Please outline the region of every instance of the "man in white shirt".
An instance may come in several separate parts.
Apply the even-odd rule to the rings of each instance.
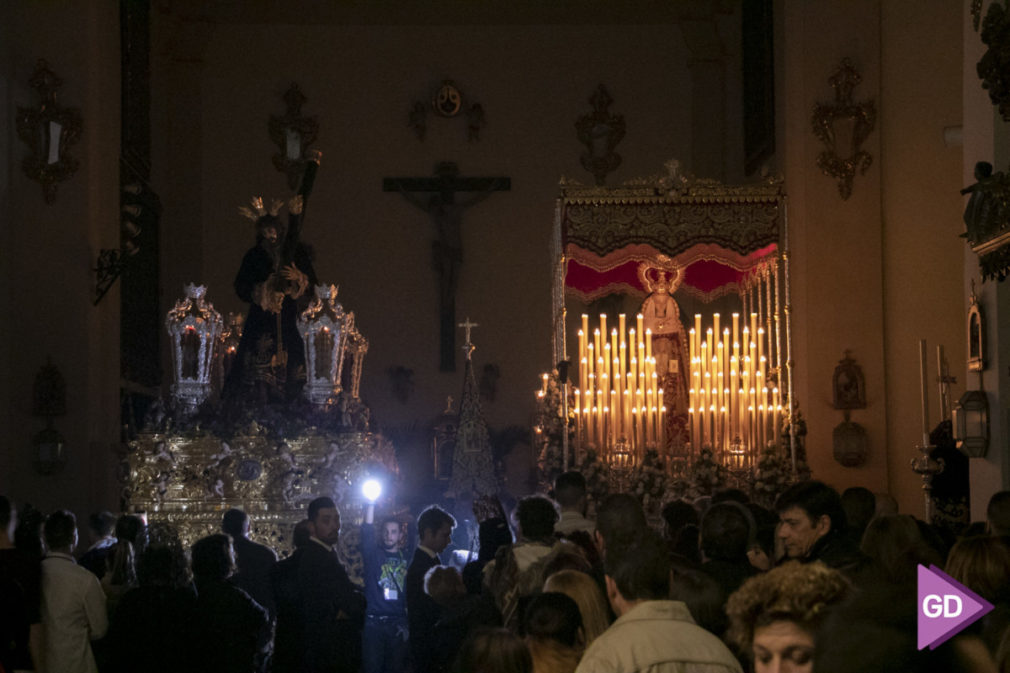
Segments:
[[[561,511],[560,516],[554,527],[555,534],[568,535],[576,531],[583,531],[592,536],[596,528],[596,523],[591,519],[586,518],[587,500],[587,486],[584,476],[576,471],[569,471],[558,476],[555,481],[554,488],[554,498],[560,506]]]
[[[684,602],[668,600],[670,585],[670,566],[667,552],[658,536],[650,531],[641,534],[634,542],[607,546],[605,583],[609,600],[618,618],[607,630],[593,641],[581,661],[575,673],[635,673],[640,671],[652,673],[741,673],[741,666],[719,638],[696,625]]]
[[[76,563],[72,554],[78,540],[75,516],[69,511],[61,510],[53,513],[46,520],[43,531],[48,553],[42,563],[42,605],[41,614],[46,636],[44,649],[45,671],[65,673],[97,673],[97,668],[89,641],[104,637],[108,626],[105,595],[96,576]]]

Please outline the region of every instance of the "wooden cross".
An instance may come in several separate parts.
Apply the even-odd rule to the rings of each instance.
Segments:
[[[440,371],[455,371],[455,299],[461,265],[463,260],[461,229],[462,211],[483,200],[496,191],[510,191],[510,177],[460,177],[457,165],[452,162],[443,162],[436,165],[434,177],[413,178],[407,177],[383,178],[383,191],[400,193],[411,203],[427,213],[436,227],[437,237],[432,243],[434,268],[438,274],[440,307]],[[471,192],[468,199],[456,199],[457,192]]]
[[[463,348],[465,354],[466,360],[470,361],[472,353],[476,348],[471,341],[471,329],[480,325],[470,321],[468,316],[463,323],[458,323],[458,327],[464,328],[465,332],[465,342]]]

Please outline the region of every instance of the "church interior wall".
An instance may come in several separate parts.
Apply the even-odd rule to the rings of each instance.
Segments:
[[[828,78],[837,70],[843,57],[850,57],[864,78],[854,96],[858,100],[872,98],[880,104],[879,22],[867,18],[875,16],[876,2],[845,3],[784,2],[782,16],[783,79],[781,105],[784,128],[780,143],[789,201],[788,211],[792,268],[794,349],[796,394],[807,422],[807,459],[814,473],[840,489],[857,482],[874,490],[889,490],[883,439],[888,421],[884,405],[882,245],[880,203],[880,127],[871,133],[863,147],[875,160],[865,174],[855,177],[851,197],[842,201],[835,179],[822,174],[815,162],[823,148],[812,132],[810,117],[815,103],[834,99]],[[864,467],[842,469],[832,458],[832,429],[842,421],[842,413],[833,408],[831,385],[833,370],[848,348],[866,376],[867,409],[853,411],[853,420],[867,429],[871,448]]]
[[[562,175],[588,183],[594,178],[580,167],[574,120],[592,109],[587,99],[598,83],[605,83],[614,99],[611,111],[625,116],[628,132],[616,150],[624,159],[607,184],[662,171],[664,160],[689,155],[691,127],[687,57],[677,26],[492,26],[466,27],[217,25],[208,33],[198,77],[200,116],[193,124],[204,140],[197,156],[182,156],[190,127],[170,121],[154,167],[166,183],[195,160],[202,177],[198,192],[186,195],[199,225],[181,224],[202,242],[202,257],[181,277],[171,252],[164,258],[166,304],[189,279],[207,283],[209,297],[221,312],[246,310],[230,288],[240,258],[253,241],[253,227],[236,213],[252,194],[284,196],[289,193],[282,175],[269,163],[274,147],[265,131],[268,115],[283,113],[282,93],[295,81],[308,98],[303,113],[319,117],[322,164],[308,208],[304,238],[315,247],[318,279],[340,285],[340,298],[370,342],[363,380],[363,393],[381,423],[392,426],[427,421],[443,409],[447,395],[458,399],[462,381],[462,355],[453,374],[438,372],[437,287],[430,254],[434,228],[427,215],[397,194],[381,192],[383,176],[430,176],[437,161],[456,160],[462,174],[511,176],[512,191],[497,193],[463,213],[463,260],[456,315],[481,324],[474,332],[476,374],[489,362],[499,366],[498,396],[482,408],[491,426],[528,425],[539,374],[550,366],[550,237],[558,181]],[[443,78],[453,78],[466,97],[483,105],[488,120],[478,142],[467,142],[465,120],[428,117],[426,138],[421,143],[407,125],[407,113],[415,100],[426,100]],[[405,404],[393,399],[386,371],[395,365],[414,369],[414,391]],[[174,80],[154,89],[167,105],[163,118],[175,116],[174,86],[191,85]],[[167,202],[163,221],[168,237],[181,222],[174,197]],[[191,242],[176,242],[184,255]]]
[[[1005,283],[981,282],[977,255],[966,246],[963,248],[964,268],[962,288],[964,307],[968,306],[972,283],[986,321],[986,341],[988,345],[988,363],[980,379],[978,373],[962,370],[968,388],[986,390],[990,408],[991,437],[989,452],[983,457],[970,459],[971,510],[975,519],[982,518],[989,498],[995,491],[1010,488],[1010,433],[1006,400],[1010,399],[1010,381],[1005,375],[1010,358],[1010,290]],[[976,162],[985,161],[992,163],[995,171],[1006,170],[1010,162],[1010,125],[1002,120],[978,78],[976,67],[986,48],[973,26],[969,8],[964,7],[961,24],[963,51],[962,74],[962,92],[963,132],[961,186],[975,183],[974,170]],[[984,2],[980,12],[983,17],[991,3]]]
[[[81,515],[96,506],[116,507],[119,498],[114,479],[118,433],[118,391],[119,369],[118,296],[114,289],[98,307],[93,306],[94,266],[100,249],[118,246],[119,56],[118,7],[109,3],[40,3],[24,2],[8,3],[4,73],[10,88],[5,100],[5,172],[3,209],[5,225],[4,355],[2,384],[7,419],[3,435],[5,462],[0,473],[0,491],[44,509],[68,507]],[[70,151],[81,163],[73,178],[59,185],[55,203],[45,204],[40,185],[28,179],[20,168],[26,147],[17,139],[13,121],[17,105],[38,106],[38,95],[28,85],[39,57],[64,81],[55,98],[61,105],[80,108],[83,124],[82,138]],[[53,421],[66,440],[68,461],[61,473],[42,477],[32,467],[31,437],[45,426],[45,420],[32,415],[34,377],[49,357],[65,378],[67,414]]]
[[[12,234],[12,223],[10,202],[13,162],[8,159],[14,156],[11,146],[16,137],[14,130],[14,107],[11,90],[15,80],[10,37],[11,27],[11,5],[0,3],[0,106],[0,157],[5,158],[0,163],[0,216],[0,236],[9,241]],[[13,417],[11,405],[12,387],[7,381],[0,383],[0,435],[3,439],[3,448],[0,452],[0,489],[8,490],[13,470],[13,447],[9,438],[13,425]],[[0,254],[0,311],[4,315],[10,315],[12,296],[12,273],[13,254]],[[0,331],[0,370],[9,374],[11,355],[12,330],[5,325]]]
[[[587,98],[598,83],[606,83],[629,131],[617,150],[625,159],[608,183],[659,172],[665,160],[677,156],[690,171],[694,127],[690,56],[676,25],[536,26],[214,25],[153,13],[152,112],[155,187],[163,199],[162,311],[169,309],[187,281],[203,282],[219,311],[245,311],[230,287],[242,254],[253,243],[253,227],[236,213],[251,195],[287,196],[284,177],[273,169],[266,119],[285,110],[280,95],[296,81],[308,98],[304,114],[319,116],[323,166],[309,206],[304,238],[316,247],[319,279],[341,285],[340,297],[371,342],[362,389],[379,422],[391,426],[427,421],[459,394],[463,372],[438,372],[436,283],[431,261],[432,223],[399,195],[380,191],[383,176],[430,176],[436,161],[456,160],[463,175],[509,175],[513,190],[494,194],[463,214],[464,263],[456,316],[477,321],[475,365],[499,364],[498,398],[483,405],[491,426],[528,425],[538,373],[550,366],[548,245],[559,178],[593,179],[580,167],[574,120],[591,109]],[[973,161],[989,158],[999,170],[1007,167],[1007,136],[973,73],[979,52],[966,9],[943,2],[813,2],[782,0],[777,3],[777,152],[772,168],[786,175],[792,248],[794,353],[797,393],[809,428],[808,455],[814,474],[841,488],[857,484],[894,493],[904,512],[921,514],[920,480],[907,466],[919,435],[918,338],[930,343],[930,372],[936,371],[934,345],[945,344],[958,395],[970,383],[964,363],[965,284],[977,274],[977,260],[957,238],[963,202],[955,191],[971,182]],[[0,491],[45,508],[115,506],[113,447],[118,440],[118,295],[115,287],[97,308],[92,306],[93,266],[99,250],[118,243],[118,19],[114,7],[17,1],[3,10],[0,137],[0,229],[11,246],[0,258],[0,307],[11,319],[0,334],[3,453],[0,459]],[[60,103],[82,107],[86,132],[76,150],[82,166],[50,207],[19,168],[23,149],[14,132],[14,105],[36,100],[26,83],[40,56],[64,79]],[[853,96],[877,102],[877,126],[864,146],[875,160],[846,201],[815,165],[820,147],[809,126],[812,104],[832,98],[827,79],[848,55],[864,77]],[[991,456],[972,461],[973,509],[1007,481],[1006,378],[996,374],[1010,359],[1010,296],[1004,286],[987,283],[982,298],[990,313],[994,364],[984,380],[994,411]],[[42,478],[31,468],[30,440],[44,423],[31,415],[31,382],[49,354],[68,382],[68,415],[55,421],[68,444],[70,461],[62,474]],[[865,467],[843,469],[831,457],[831,431],[843,418],[831,405],[831,373],[848,348],[866,374],[868,407],[852,415],[870,434],[870,456]],[[488,113],[479,143],[467,143],[465,121],[428,118],[428,136],[420,143],[407,124],[408,109],[448,76]],[[733,179],[741,155],[733,74],[726,77],[728,125],[724,164]],[[386,370],[396,364],[414,369],[415,390],[404,405],[392,396]],[[942,145],[943,127],[964,127],[962,151]],[[929,387],[932,415],[937,418],[936,387]],[[952,45],[924,53],[922,44]]]
[[[840,489],[857,484],[894,494],[904,512],[922,514],[921,481],[908,467],[921,434],[918,340],[927,339],[930,377],[936,373],[935,345],[944,344],[952,374],[965,367],[964,307],[959,285],[964,262],[957,234],[961,232],[960,153],[943,145],[943,127],[960,125],[960,72],[957,57],[961,26],[960,10],[945,3],[784,2],[780,20],[783,81],[779,88],[784,172],[789,193],[794,267],[794,316],[798,396],[809,424],[808,457],[814,472]],[[816,167],[817,154],[824,149],[811,131],[810,113],[815,103],[834,100],[828,80],[845,57],[850,58],[863,80],[853,91],[853,101],[874,100],[877,111],[876,127],[862,147],[874,158],[866,174],[854,176],[851,198],[841,200],[834,181]],[[867,377],[867,409],[852,411],[852,420],[868,430],[870,452],[866,463],[858,468],[841,467],[832,457],[832,430],[844,417],[832,405],[830,376],[848,348]],[[930,427],[940,421],[936,385],[929,381]],[[922,52],[921,44],[951,44],[953,49]],[[953,386],[954,400],[964,388]]]
[[[881,58],[883,78],[878,121],[884,140],[880,155],[883,185],[882,216],[884,263],[884,326],[888,430],[885,438],[890,472],[903,478],[893,479],[895,495],[917,515],[922,509],[921,480],[909,470],[909,462],[921,437],[921,411],[918,340],[927,340],[929,429],[941,421],[937,373],[936,347],[942,345],[955,383],[950,385],[950,400],[955,403],[965,389],[966,381],[959,373],[964,366],[966,350],[965,309],[960,282],[964,262],[961,245],[963,202],[959,195],[962,159],[961,148],[944,143],[944,128],[961,126],[960,64],[958,60],[962,15],[961,8],[952,3],[935,2],[914,6],[909,3],[881,3]],[[951,45],[947,49],[921,50],[921,44]]]

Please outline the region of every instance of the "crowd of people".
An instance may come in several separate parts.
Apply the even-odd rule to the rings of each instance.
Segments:
[[[260,673],[539,673],[684,672],[693,673],[1010,671],[1010,490],[992,496],[985,526],[973,526],[958,536],[898,511],[892,499],[855,487],[840,493],[820,481],[799,482],[780,495],[773,511],[751,502],[743,491],[728,489],[693,502],[674,500],[663,507],[661,532],[632,494],[610,494],[589,518],[585,479],[576,471],[560,475],[551,494],[520,498],[510,518],[497,500],[482,497],[472,506],[479,528],[475,553],[445,557],[457,520],[440,506],[430,505],[413,520],[376,518],[375,505],[367,506],[360,530],[361,582],[352,581],[338,553],[342,514],[330,497],[315,498],[293,531],[293,552],[281,560],[272,548],[250,540],[250,518],[238,508],[225,512],[220,530],[184,548],[174,527],[132,515],[93,514],[87,521],[88,547],[78,555],[78,526],[74,514],[61,509],[46,516],[0,496],[0,672],[113,673],[188,671]],[[934,649],[917,649],[917,566],[936,566],[996,607],[967,630]]]

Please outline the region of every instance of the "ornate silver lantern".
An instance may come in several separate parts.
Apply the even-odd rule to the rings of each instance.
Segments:
[[[233,313],[229,312],[225,318],[223,327],[219,336],[214,355],[214,372],[213,376],[216,388],[222,390],[235,360],[244,325],[244,316],[240,313]]]
[[[338,289],[335,285],[316,285],[315,298],[306,310],[298,318],[298,329],[304,343],[306,370],[305,396],[315,405],[323,406],[333,404],[341,391],[341,379],[348,334],[353,328],[353,313],[345,313],[342,306],[336,300]]]
[[[207,399],[210,393],[214,348],[222,328],[222,317],[205,298],[206,286],[191,284],[184,286],[185,298],[178,301],[173,309],[167,313],[166,328],[172,340],[171,348],[174,382],[171,387],[171,392],[176,402],[185,411],[192,412]]]
[[[341,382],[343,391],[356,400],[360,398],[360,383],[364,357],[367,353],[369,346],[368,340],[361,334],[353,323],[347,331],[346,344]]]

